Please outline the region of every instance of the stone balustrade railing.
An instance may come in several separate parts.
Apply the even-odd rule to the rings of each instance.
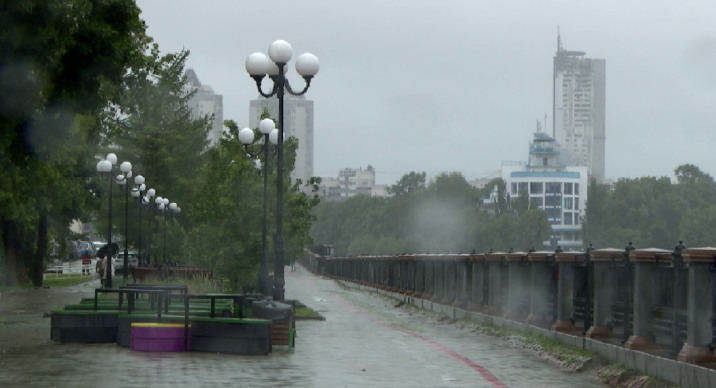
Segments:
[[[714,362],[713,346],[716,285],[716,248],[685,249],[682,245],[673,251],[657,249],[634,249],[630,245],[626,250],[612,249],[590,249],[585,252],[562,252],[542,251],[520,252],[492,252],[484,254],[412,254],[377,256],[335,257],[318,255],[308,250],[302,264],[321,275],[443,305],[500,317],[564,333],[570,333],[619,345],[627,349],[645,351],[691,363]]]

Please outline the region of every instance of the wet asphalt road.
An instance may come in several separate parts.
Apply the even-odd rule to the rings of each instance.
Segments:
[[[296,272],[286,272],[286,297],[299,300],[326,316],[326,321],[298,321],[297,328],[296,350],[290,353],[280,347],[268,356],[242,356],[207,353],[156,353],[136,352],[110,344],[84,345],[60,345],[49,340],[50,322],[42,313],[77,301],[84,296],[91,296],[97,282],[69,288],[30,290],[2,294],[0,300],[0,387],[238,387],[493,387],[571,387],[590,388],[603,387],[592,375],[561,370],[528,352],[509,345],[504,341],[463,331],[454,326],[432,321],[405,309],[393,307],[394,302],[363,292],[341,288],[335,281],[318,278],[299,267]]]

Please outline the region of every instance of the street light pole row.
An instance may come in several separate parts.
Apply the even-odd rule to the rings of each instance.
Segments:
[[[254,131],[249,128],[244,128],[239,131],[238,136],[240,142],[244,145],[249,157],[255,157],[263,153],[262,171],[263,177],[262,221],[262,237],[261,246],[260,265],[258,277],[258,289],[261,294],[268,295],[271,291],[268,282],[267,255],[266,246],[267,222],[267,187],[268,165],[269,142],[275,146],[278,144],[278,129],[276,129],[273,120],[267,118],[262,120],[259,125],[259,130],[264,136],[262,147],[260,152],[253,154],[248,150],[248,146],[254,142]]]
[[[112,170],[117,161],[117,156],[113,153],[109,153],[104,160],[98,162],[96,167],[98,172],[104,177],[106,176],[109,182],[109,201],[107,245],[109,250],[108,255],[106,273],[107,273],[105,287],[111,288],[111,284],[112,274],[111,269],[113,257],[116,252],[111,251],[112,243]],[[125,239],[124,256],[123,277],[126,282],[128,276],[129,259],[128,252],[128,204],[130,191],[127,183],[128,179],[132,177],[132,166],[130,162],[125,161],[119,166],[121,173],[115,177],[116,183],[124,187],[126,196],[125,211]],[[143,176],[139,175],[134,178],[135,187],[131,191],[132,197],[139,199],[139,237],[138,241],[139,247],[139,258],[141,258],[141,206],[144,204],[149,204],[157,192],[153,189],[146,189],[145,180]],[[164,231],[164,245],[163,260],[166,261],[166,218],[165,207],[175,213],[179,213],[181,210],[175,202],[170,204],[167,198],[157,197],[155,201],[158,209],[164,213],[165,220]],[[148,256],[151,260],[151,211],[149,217],[149,239]],[[146,190],[147,196],[142,196],[142,193]]]
[[[282,218],[283,198],[283,157],[284,119],[284,93],[287,92],[293,95],[298,96],[305,94],[309,88],[311,80],[319,70],[319,62],[315,54],[305,53],[296,58],[295,70],[304,78],[306,84],[303,90],[299,92],[294,92],[285,76],[287,69],[287,65],[292,56],[292,47],[287,41],[277,40],[270,45],[268,51],[269,57],[262,53],[253,53],[246,60],[245,67],[250,76],[255,80],[258,91],[265,98],[277,96],[279,102],[278,133],[277,181],[276,230],[274,245],[275,258],[274,265],[274,278],[273,301],[283,301],[285,296],[284,263],[284,256],[285,250],[284,246]],[[272,92],[264,93],[261,88],[262,79],[267,75],[273,80]]]

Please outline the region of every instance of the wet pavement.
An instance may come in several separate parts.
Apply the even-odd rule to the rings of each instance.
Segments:
[[[156,353],[136,352],[110,344],[82,345],[60,345],[49,340],[50,322],[42,313],[69,303],[77,303],[82,296],[91,297],[96,281],[69,288],[26,290],[1,294],[0,302],[0,387],[213,387],[465,387],[572,387],[591,388],[603,387],[591,374],[563,371],[527,351],[514,347],[501,340],[466,332],[455,327],[430,320],[404,309],[393,307],[394,302],[365,292],[345,289],[332,280],[321,279],[298,267],[296,272],[286,271],[286,298],[299,300],[326,317],[326,321],[297,321],[296,349],[291,353],[278,346],[269,356],[244,356],[208,353]]]

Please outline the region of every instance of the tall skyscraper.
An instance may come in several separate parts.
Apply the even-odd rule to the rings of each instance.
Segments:
[[[283,125],[285,138],[294,137],[298,139],[298,146],[295,167],[291,175],[291,180],[301,179],[304,184],[313,176],[314,166],[314,103],[303,96],[294,96],[287,93],[284,97],[284,121]],[[257,128],[264,108],[266,108],[272,119],[278,120],[278,98],[275,96],[267,99],[262,97],[250,101],[249,118],[249,128]]]
[[[209,146],[215,145],[222,136],[223,128],[223,96],[214,93],[213,89],[208,85],[202,85],[193,69],[186,69],[187,83],[187,91],[197,91],[190,99],[188,103],[190,109],[192,113],[192,117],[196,119],[208,115],[213,115],[214,119],[212,125],[212,129],[207,136],[207,140],[209,140]]]
[[[605,60],[585,58],[586,52],[563,50],[561,40],[558,34],[558,47],[554,58],[553,87],[553,138],[560,144],[567,153],[569,160],[567,164],[571,165],[588,167],[590,176],[602,181],[605,177],[605,71],[606,67]]]

